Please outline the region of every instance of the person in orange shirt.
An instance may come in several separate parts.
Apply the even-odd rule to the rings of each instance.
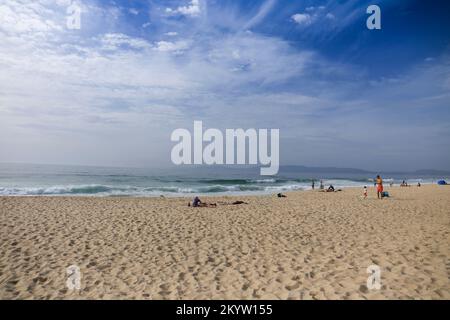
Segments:
[[[376,181],[377,197],[380,199],[382,199],[383,187],[383,182],[381,177],[379,176],[381,175],[377,175]]]

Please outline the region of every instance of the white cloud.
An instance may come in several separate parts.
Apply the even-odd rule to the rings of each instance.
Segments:
[[[139,10],[138,10],[134,8],[131,8],[127,11],[130,11],[128,12],[134,15],[138,15],[139,14]]]
[[[291,19],[296,23],[303,26],[307,26],[312,24],[321,19],[325,18],[329,20],[333,20],[335,19],[335,15],[333,13],[325,11],[326,7],[325,6],[313,7],[315,6],[310,6],[305,9],[306,13],[297,13],[291,16]]]
[[[297,23],[297,24],[302,25],[310,25],[312,22],[312,18],[310,14],[304,13],[299,13],[292,15],[291,19]]]
[[[200,1],[201,0],[191,0],[190,4],[186,6],[179,6],[178,8],[174,9],[170,8],[166,8],[166,13],[173,15],[179,14],[194,17],[199,16],[201,12]]]
[[[176,36],[179,34],[176,32],[168,32],[166,33],[164,34],[171,37]]]
[[[307,7],[305,10],[305,11],[310,12],[316,12],[322,10],[323,10],[327,7],[323,6],[314,7],[316,6],[309,6],[311,7]]]
[[[62,29],[61,25],[58,24],[51,20],[52,12],[37,2],[37,3],[26,5],[16,1],[4,0],[7,1],[0,6],[0,31],[10,34],[21,33],[42,32],[53,31]]]
[[[147,49],[151,48],[151,44],[144,39],[134,38],[128,36],[124,34],[116,33],[111,33],[103,35],[99,38],[103,46],[103,49],[110,50],[115,50],[122,46],[129,47],[135,49]]]
[[[189,44],[185,41],[172,42],[168,41],[160,41],[155,43],[155,50],[162,52],[180,52],[187,49]]]

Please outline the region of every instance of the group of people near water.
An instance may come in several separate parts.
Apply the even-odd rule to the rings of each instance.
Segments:
[[[383,181],[380,175],[377,175],[377,176],[374,183],[377,191],[377,197],[380,199],[386,196],[388,196],[388,194],[384,192],[383,185]],[[334,192],[341,191],[341,189],[335,189],[334,185],[329,184],[331,185],[326,189],[324,187],[323,180],[320,180],[320,190],[324,192]],[[367,188],[367,186],[364,186],[364,198],[367,198],[368,193]],[[311,186],[312,190],[315,190],[315,180],[312,180],[312,182]]]
[[[387,197],[389,197],[389,193],[384,191],[383,180],[379,174],[375,179],[374,183],[377,193],[377,198],[380,199]],[[192,202],[188,204],[188,206],[197,207],[217,207],[217,203],[208,203],[201,201],[197,195]],[[323,182],[323,180],[320,180],[320,191],[325,192],[332,192],[343,191],[340,189],[336,189],[331,183],[328,188],[325,189]],[[228,205],[234,205],[247,204],[246,202],[240,201],[236,201],[232,203],[225,203]],[[367,186],[364,186],[363,191],[363,197],[366,198],[368,197],[368,191]],[[400,186],[402,187],[406,187],[410,186],[404,179]],[[312,179],[311,189],[315,190],[316,181]],[[277,195],[278,198],[286,198],[287,196],[279,192]],[[422,183],[418,182],[417,186],[421,188],[421,184]],[[392,188],[393,184],[391,181],[390,185]]]
[[[400,187],[409,187],[412,185],[409,185],[404,179],[403,181],[400,185]],[[421,187],[421,183],[419,181],[417,184],[418,187]]]
[[[328,192],[332,192],[341,191],[340,189],[336,190],[334,186],[330,184],[330,185],[326,190],[324,187],[323,180],[320,180],[320,187],[319,187],[321,191]],[[315,190],[315,180],[313,179],[311,184],[312,190]]]
[[[383,185],[383,181],[380,175],[377,175],[377,176],[374,183],[375,186],[377,191],[377,195],[378,199],[381,199],[385,197],[389,197],[389,195],[388,193],[384,191]],[[407,180],[403,180],[401,184],[400,183],[400,187],[406,187],[411,186],[405,181]],[[364,198],[367,198],[367,188],[365,185],[364,190]],[[417,187],[421,187],[421,183],[419,181],[417,184]],[[391,182],[390,184],[391,188],[393,186],[393,182]]]
[[[375,185],[377,192],[377,198],[380,199],[384,197],[388,196],[388,194],[384,192],[383,181],[380,175],[377,175],[374,185]],[[364,198],[367,198],[368,194],[368,191],[367,186],[364,186],[363,193]]]

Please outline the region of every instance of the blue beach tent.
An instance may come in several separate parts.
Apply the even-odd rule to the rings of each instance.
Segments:
[[[444,180],[440,180],[436,183],[438,183],[438,185],[447,185],[446,181]]]

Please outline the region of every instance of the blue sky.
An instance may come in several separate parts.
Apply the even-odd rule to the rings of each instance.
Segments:
[[[311,1],[163,0],[111,1],[82,0],[74,1],[82,10],[80,31],[66,28],[67,10],[72,0],[1,0],[0,6],[0,162],[24,162],[132,166],[164,166],[170,164],[170,133],[177,128],[192,128],[193,120],[202,120],[207,128],[280,128],[281,164],[353,167],[375,170],[410,170],[423,168],[450,169],[450,58],[449,53],[450,5],[443,1]],[[372,3],[381,7],[382,30],[366,29],[366,9]]]

